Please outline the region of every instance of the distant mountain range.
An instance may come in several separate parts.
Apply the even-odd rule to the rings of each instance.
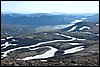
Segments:
[[[65,14],[57,15],[46,13],[39,13],[29,14],[25,14],[11,13],[10,14],[8,13],[4,14],[6,13],[2,13],[1,16],[1,23],[4,24],[8,24],[23,25],[41,25],[39,26],[44,25],[55,25],[68,24],[75,20],[76,19],[87,18],[83,20],[86,22],[99,22],[99,14],[89,15],[90,16],[86,15],[81,15],[69,14]]]

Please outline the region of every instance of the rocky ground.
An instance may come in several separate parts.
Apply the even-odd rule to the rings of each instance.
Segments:
[[[67,59],[49,59],[46,61],[35,60],[25,61],[13,60],[15,59],[9,58],[1,59],[1,66],[99,66],[99,55],[98,54],[96,55],[89,56],[79,57],[76,58],[74,57]]]

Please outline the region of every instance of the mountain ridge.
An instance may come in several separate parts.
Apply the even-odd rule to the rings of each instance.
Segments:
[[[70,15],[63,14],[61,15],[54,15],[47,13],[41,13],[27,14],[18,14],[15,13],[11,14],[1,14],[1,23],[4,24],[15,24],[19,25],[17,24],[22,25],[55,25],[68,24],[75,20],[76,19],[87,18],[83,20],[85,21],[83,22],[98,22],[99,20],[99,14],[95,14],[90,16],[78,15],[72,15],[74,14]]]

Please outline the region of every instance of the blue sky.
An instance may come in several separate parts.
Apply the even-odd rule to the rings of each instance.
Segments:
[[[1,12],[8,12],[23,13],[21,12],[26,13],[44,13],[57,12],[72,13],[99,13],[99,1],[1,1]]]

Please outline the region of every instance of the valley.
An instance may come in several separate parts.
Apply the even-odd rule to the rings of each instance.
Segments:
[[[70,23],[64,24],[59,24],[59,22],[54,24],[51,23],[51,25],[47,24],[45,26],[45,22],[43,25],[37,25],[39,24],[34,25],[30,24],[26,25],[22,24],[17,24],[12,22],[10,23],[2,23],[1,26],[1,64],[3,66],[7,66],[5,65],[12,66],[33,66],[49,66],[47,65],[53,66],[51,65],[58,66],[62,65],[65,66],[83,66],[87,64],[91,66],[98,66],[99,64],[98,55],[99,57],[99,24],[98,19],[95,23],[95,21],[90,22],[92,21],[89,18],[92,16],[79,16],[79,17],[77,20],[73,15],[73,20],[69,19],[72,21]],[[18,17],[21,15],[12,14],[14,15],[7,15],[8,16],[14,17]],[[41,14],[36,14],[31,17],[37,16],[38,18],[41,17]],[[50,17],[53,15],[46,14],[46,17],[45,17],[46,19],[48,15]],[[42,17],[44,17],[45,16],[43,13]],[[32,16],[30,15],[26,15],[30,17]],[[54,14],[54,17],[58,17],[60,16],[55,16]],[[64,17],[66,16],[64,15],[60,15]],[[9,22],[7,21],[1,21],[4,22]],[[83,59],[86,58],[86,61]],[[3,15],[3,16],[7,16],[5,15]],[[8,62],[10,63],[5,63]],[[87,20],[88,18],[88,22]],[[67,22],[69,22],[68,20]],[[95,62],[94,60],[95,58]]]

